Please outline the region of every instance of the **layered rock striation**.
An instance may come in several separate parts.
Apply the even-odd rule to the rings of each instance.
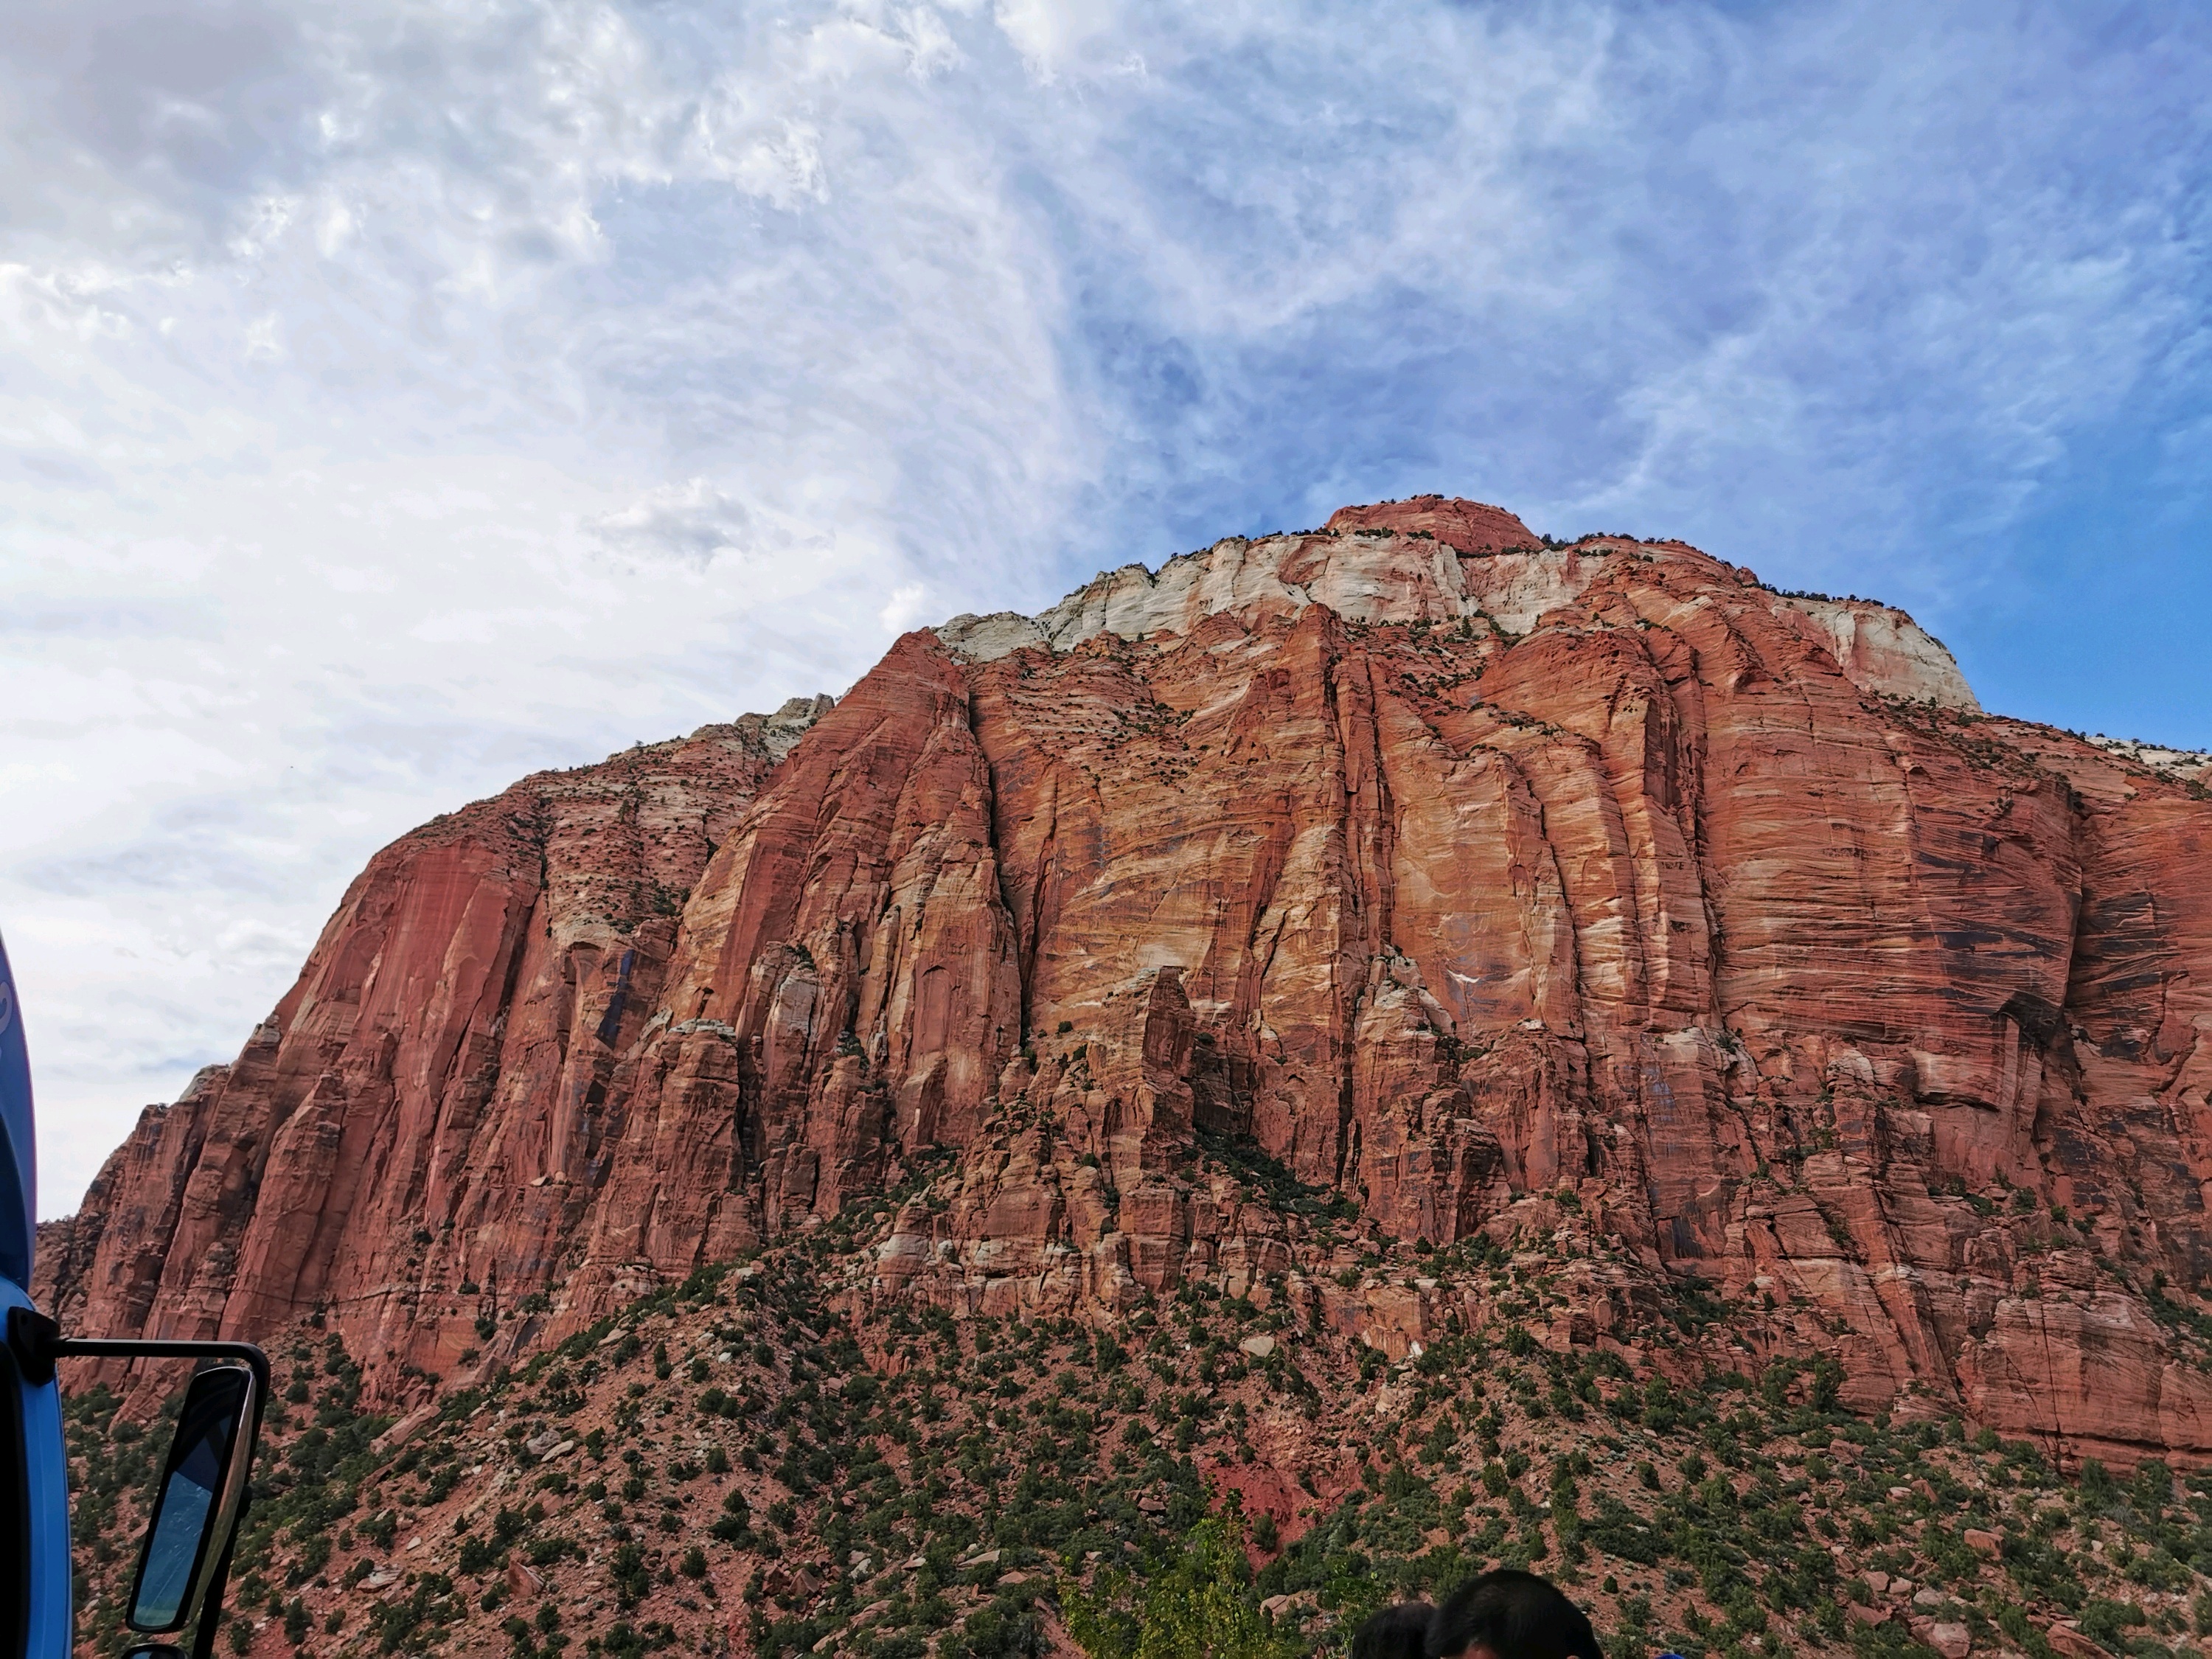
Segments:
[[[1547,1340],[1624,1340],[1631,1310],[1689,1284],[1730,1310],[1704,1340],[1739,1355],[1836,1354],[1852,1402],[1951,1410],[2074,1450],[2212,1452],[2212,1387],[2191,1333],[2208,1268],[2212,1062],[2212,806],[2194,773],[1980,711],[1947,651],[1898,611],[1784,593],[1684,544],[1605,537],[1549,545],[1498,508],[1428,496],[1340,512],[1328,526],[1107,573],[1040,617],[969,617],[907,636],[839,703],[749,721],[524,784],[395,842],[354,885],[290,993],[233,1064],[145,1117],[41,1263],[47,1292],[79,1329],[173,1334],[252,1332],[317,1310],[394,1390],[580,1327],[642,1290],[829,1217],[949,1150],[945,1176],[892,1218],[852,1296],[1103,1318],[1195,1276],[1275,1297],[1395,1351],[1478,1310],[1421,1285],[1364,1283],[1313,1222],[1193,1159],[1194,1144],[1245,1145],[1400,1239],[1572,1236],[1587,1261]]]

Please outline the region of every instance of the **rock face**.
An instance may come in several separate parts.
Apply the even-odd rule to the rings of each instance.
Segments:
[[[824,697],[618,756],[600,766],[527,778],[501,795],[428,824],[380,852],[344,896],[295,986],[230,1066],[206,1068],[173,1105],[149,1108],[65,1229],[41,1230],[36,1291],[64,1320],[86,1331],[200,1334],[273,1328],[320,1306],[394,1366],[451,1362],[479,1314],[548,1285],[611,1154],[613,1057],[653,1009],[682,910],[714,847],[727,836],[761,781],[830,702]]]
[[[954,1193],[893,1217],[859,1296],[1102,1317],[1194,1276],[1280,1294],[1398,1352],[1455,1313],[1419,1285],[1340,1285],[1310,1228],[1251,1187],[1195,1173],[1194,1138],[1244,1140],[1401,1239],[1570,1231],[1590,1258],[1547,1340],[1614,1340],[1625,1310],[1693,1276],[1730,1304],[1722,1351],[1839,1357],[1850,1403],[1951,1411],[2076,1452],[2212,1454],[2212,1386],[2188,1334],[2212,1256],[2205,1197],[2212,1175],[2212,807],[2195,775],[1979,711],[1948,653],[1899,611],[1782,593],[1683,544],[1601,538],[1553,547],[1499,508],[1431,497],[1340,512],[1328,526],[1105,574],[1041,617],[971,617],[902,639],[878,665],[781,756],[758,720],[524,784],[394,843],[355,884],[294,988],[234,1064],[147,1115],[40,1261],[46,1292],[87,1332],[249,1333],[319,1308],[390,1389],[579,1327],[638,1291],[837,1211],[950,1148]]]

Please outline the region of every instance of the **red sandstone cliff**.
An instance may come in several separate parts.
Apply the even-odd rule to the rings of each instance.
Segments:
[[[907,637],[778,763],[757,721],[534,780],[395,842],[349,891],[295,988],[232,1066],[146,1116],[40,1266],[64,1319],[88,1332],[249,1333],[319,1307],[386,1381],[515,1349],[774,1231],[813,1224],[933,1144],[958,1149],[958,1198],[900,1214],[855,1296],[1103,1314],[1191,1274],[1257,1283],[1398,1348],[1449,1314],[1432,1286],[1339,1284],[1304,1227],[1188,1164],[1194,1129],[1246,1135],[1403,1238],[1565,1229],[1589,1248],[1553,1340],[1595,1340],[1666,1276],[1696,1273],[1732,1299],[1742,1348],[1839,1353],[1859,1404],[1923,1401],[2077,1447],[2212,1453],[2212,1392],[2148,1277],[2193,1291],[2211,1267],[2212,886],[2202,878],[2212,814],[2199,782],[2045,729],[1982,716],[1947,652],[1886,606],[1786,597],[1686,546],[1606,538],[1550,548],[1500,509],[1432,497],[1340,512],[1328,527],[1106,574],[1042,617],[969,617]]]

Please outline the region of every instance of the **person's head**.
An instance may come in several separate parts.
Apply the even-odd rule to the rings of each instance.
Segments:
[[[1480,1575],[1456,1589],[1437,1610],[1428,1631],[1426,1655],[1434,1659],[1468,1656],[1468,1659],[1603,1659],[1589,1619],[1550,1582],[1528,1571],[1502,1569]]]
[[[1384,1608],[1363,1623],[1354,1635],[1350,1646],[1350,1659],[1425,1659],[1428,1651],[1426,1642],[1437,1609],[1425,1601],[1407,1601]]]

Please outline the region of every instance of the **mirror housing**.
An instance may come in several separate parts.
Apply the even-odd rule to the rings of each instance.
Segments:
[[[166,1633],[179,1630],[194,1617],[210,1587],[227,1565],[229,1541],[244,1502],[259,1407],[253,1373],[243,1365],[218,1364],[199,1371],[192,1379],[179,1417],[145,1536],[126,1617],[128,1627],[140,1633]]]
[[[42,1384],[54,1378],[56,1360],[67,1358],[117,1361],[130,1364],[153,1359],[190,1359],[215,1369],[194,1378],[186,1400],[199,1398],[204,1387],[212,1407],[223,1405],[217,1389],[238,1407],[226,1440],[219,1434],[210,1455],[221,1466],[221,1478],[213,1491],[190,1540],[198,1547],[185,1574],[185,1591],[176,1622],[155,1630],[133,1618],[131,1627],[144,1635],[165,1635],[198,1617],[198,1627],[188,1644],[191,1659],[211,1659],[236,1530],[250,1501],[250,1468],[270,1389],[270,1364],[261,1348],[246,1342],[163,1338],[64,1338],[54,1321],[28,1308],[10,1309],[5,1328],[5,1344],[25,1378]],[[165,1499],[179,1463],[209,1445],[210,1418],[200,1417],[198,1438],[188,1441],[183,1424],[194,1412],[188,1402],[163,1470],[161,1493]],[[178,1645],[142,1640],[128,1651],[136,1659],[180,1659]],[[143,1554],[132,1599],[134,1615],[147,1586],[148,1558]],[[149,1526],[146,1550],[151,1553],[156,1529]],[[221,1428],[222,1411],[212,1412],[212,1425]],[[228,1376],[242,1370],[244,1387]]]

